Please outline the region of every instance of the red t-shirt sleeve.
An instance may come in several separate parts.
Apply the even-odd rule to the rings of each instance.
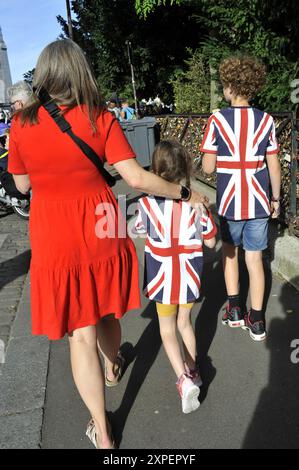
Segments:
[[[19,175],[17,174],[23,175],[28,173],[25,166],[18,149],[18,129],[20,125],[19,120],[18,122],[15,117],[12,122],[9,138],[9,147],[8,168],[8,172],[14,174]]]
[[[120,161],[132,158],[137,158],[125,135],[118,121],[114,118],[110,112],[104,112],[103,115],[104,125],[106,133],[105,150],[105,156],[108,163],[112,165]]]

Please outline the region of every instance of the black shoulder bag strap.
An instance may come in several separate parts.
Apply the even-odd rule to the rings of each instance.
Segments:
[[[37,95],[42,105],[53,119],[64,134],[65,133],[69,135],[69,136],[77,145],[90,161],[95,165],[110,187],[114,186],[116,181],[114,177],[105,169],[101,160],[94,150],[84,141],[75,134],[73,132],[71,126],[61,113],[61,111],[57,105],[52,99],[46,89],[41,88]],[[110,130],[112,125],[116,118],[113,118],[108,132],[108,134]],[[36,92],[36,89],[33,90]]]

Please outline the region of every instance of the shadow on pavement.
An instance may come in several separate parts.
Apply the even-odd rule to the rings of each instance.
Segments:
[[[13,209],[2,207],[0,207],[0,219],[2,219],[14,213]]]
[[[203,385],[201,389],[200,399],[201,403],[205,400],[210,386],[216,375],[216,370],[212,363],[212,359],[208,355],[209,351],[217,330],[218,314],[222,315],[221,308],[226,302],[227,298],[222,261],[218,259],[221,252],[221,248],[214,256],[219,260],[213,263],[209,262],[204,265],[202,280],[202,296],[204,300],[196,321],[195,327],[197,342],[198,360],[201,373],[203,380]],[[245,262],[244,250],[240,249],[239,258],[240,296],[242,307],[246,312],[250,304],[250,299],[248,298],[249,290],[249,277]],[[271,256],[266,251],[263,262],[265,273],[265,284],[264,311],[266,311],[272,287]]]
[[[126,360],[126,367],[135,360],[128,382],[122,401],[118,409],[113,413],[108,413],[109,419],[115,432],[114,436],[118,445],[121,443],[123,432],[128,417],[144,381],[158,354],[161,346],[161,340],[158,321],[154,302],[150,302],[141,316],[144,318],[149,318],[151,319],[134,348],[131,343],[124,343],[121,348],[122,353]]]
[[[247,449],[259,448],[278,449],[291,449],[298,448],[299,424],[299,361],[299,293],[287,282],[282,285],[279,300],[282,306],[284,317],[276,318],[270,321],[268,328],[268,336],[266,345],[270,352],[269,382],[267,387],[262,391],[253,417],[246,434],[242,448]]]
[[[30,260],[31,256],[31,250],[27,250],[22,253],[18,255],[13,258],[3,261],[0,265],[0,290],[6,285],[11,283],[17,278],[27,273],[29,269]]]
[[[209,387],[216,375],[216,370],[212,363],[211,357],[207,356],[217,330],[217,325],[219,312],[226,299],[226,290],[223,273],[222,260],[215,262],[215,266],[211,263],[204,265],[202,280],[202,297],[204,297],[203,303],[200,310],[195,323],[195,329],[197,345],[199,369],[203,380],[203,386],[201,387],[200,400],[201,404],[205,400]]]

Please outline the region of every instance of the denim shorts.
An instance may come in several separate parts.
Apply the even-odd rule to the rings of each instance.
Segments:
[[[269,218],[253,219],[236,221],[232,220],[228,220],[224,217],[220,217],[220,229],[222,241],[235,246],[243,245],[244,250],[249,251],[261,251],[266,249],[268,244],[268,222]]]

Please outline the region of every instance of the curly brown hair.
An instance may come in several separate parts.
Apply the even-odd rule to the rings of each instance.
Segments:
[[[180,183],[181,180],[185,179],[187,187],[190,187],[190,179],[192,176],[192,162],[190,154],[186,150],[178,141],[172,140],[165,140],[158,143],[155,148],[152,159],[152,171],[169,182]]]
[[[232,91],[236,96],[240,96],[247,99],[251,99],[256,95],[260,88],[264,85],[266,76],[266,67],[254,57],[248,56],[235,56],[223,60],[220,65],[219,69],[221,82],[224,88],[230,87]]]

